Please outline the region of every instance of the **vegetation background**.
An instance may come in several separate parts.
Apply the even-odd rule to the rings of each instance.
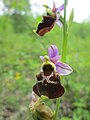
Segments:
[[[40,67],[42,63],[39,58],[40,55],[44,55],[47,54],[47,49],[49,45],[54,44],[59,48],[60,55],[62,52],[62,27],[61,29],[57,26],[55,26],[53,30],[49,33],[47,33],[44,37],[40,37],[34,34],[33,31],[41,20],[41,16],[37,16],[37,18],[34,18],[31,11],[30,10],[30,5],[29,0],[24,1],[22,0],[18,1],[14,0],[13,1],[7,0],[3,0],[5,7],[4,11],[3,9],[4,14],[0,17],[0,120],[26,120],[28,112],[28,108],[30,101],[30,95],[32,90],[32,86],[36,83],[36,79],[35,75],[40,72]],[[90,21],[87,22],[79,23],[74,22],[69,32],[68,46],[67,57],[67,63],[73,68],[74,72],[70,75],[66,77],[65,78],[62,84],[65,86],[66,91],[64,95],[61,99],[60,114],[60,118],[57,119],[60,120],[90,120],[90,87],[89,83],[90,79]],[[52,109],[54,109],[54,105],[55,101],[52,101]]]

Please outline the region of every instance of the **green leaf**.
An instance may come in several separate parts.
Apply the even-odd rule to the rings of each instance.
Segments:
[[[74,10],[73,8],[70,14],[69,19],[67,26],[68,24],[68,32],[69,30],[69,29],[71,26],[73,22],[74,16]]]

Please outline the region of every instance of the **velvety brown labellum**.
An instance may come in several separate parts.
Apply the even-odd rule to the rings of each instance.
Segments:
[[[37,83],[33,86],[33,90],[40,98],[41,95],[45,95],[50,99],[58,98],[59,97],[63,95],[64,93],[64,88],[60,83],[60,78],[58,74],[56,73],[54,73],[54,74],[50,79],[48,82],[46,80],[42,81],[41,82],[42,77],[42,73],[40,73],[37,77],[38,83]]]
[[[37,29],[36,32],[38,35],[42,36],[46,33],[50,31],[53,27],[55,23],[55,20],[57,19],[55,19],[50,16],[43,16],[43,19],[41,23],[39,24]]]

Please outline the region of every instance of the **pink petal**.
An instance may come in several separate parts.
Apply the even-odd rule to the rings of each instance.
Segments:
[[[32,101],[35,102],[37,101],[36,95],[35,95],[34,91],[32,91],[31,96]]]
[[[59,56],[56,56],[50,59],[50,61],[54,63],[54,64],[62,57],[58,55]]]
[[[58,62],[54,65],[56,65],[56,70],[59,74],[60,72],[60,75],[67,75],[73,72],[72,68],[68,65],[64,63],[60,62]]]
[[[57,25],[60,27],[62,27],[62,23],[58,20],[57,22],[56,20]]]
[[[44,56],[40,56],[40,58],[44,63],[45,61],[45,60]]]
[[[59,21],[60,17],[60,13],[56,12],[56,22]]]
[[[57,12],[62,12],[60,11],[64,10],[64,3],[63,5],[57,8]]]
[[[62,24],[59,19],[60,19],[60,13],[57,12],[56,15],[56,24],[60,27],[62,27]]]
[[[48,51],[48,55],[50,59],[54,57],[58,56],[58,49],[55,45],[51,45],[50,47],[49,45]]]

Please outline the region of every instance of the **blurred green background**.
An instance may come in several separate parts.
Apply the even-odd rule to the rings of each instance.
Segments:
[[[30,10],[30,4],[28,0],[24,1],[22,0],[18,1],[18,5],[16,1],[16,0],[11,1],[9,0],[5,0],[3,1],[5,5],[4,13],[0,18],[0,120],[26,120],[27,116],[28,108],[30,101],[30,95],[32,90],[32,86],[36,83],[36,79],[35,75],[40,72],[40,67],[42,63],[42,62],[39,58],[40,55],[45,55],[47,54],[47,50],[49,45],[54,44],[59,48],[59,52],[61,55],[62,51],[62,27],[61,29],[57,26],[55,26],[53,30],[49,33],[47,33],[44,37],[40,37],[34,34],[33,31],[41,20],[41,16],[36,16],[38,17],[34,18],[31,11]],[[64,81],[62,81],[63,86],[65,87],[66,91],[64,95],[61,99],[60,111],[58,120],[90,120],[90,87],[89,83],[90,77],[90,21],[87,22],[79,23],[74,22],[70,30],[69,35],[67,53],[67,64],[69,64],[73,69],[74,70],[72,74],[65,77]],[[55,103],[56,102],[52,101],[52,110],[54,105],[55,108]]]

